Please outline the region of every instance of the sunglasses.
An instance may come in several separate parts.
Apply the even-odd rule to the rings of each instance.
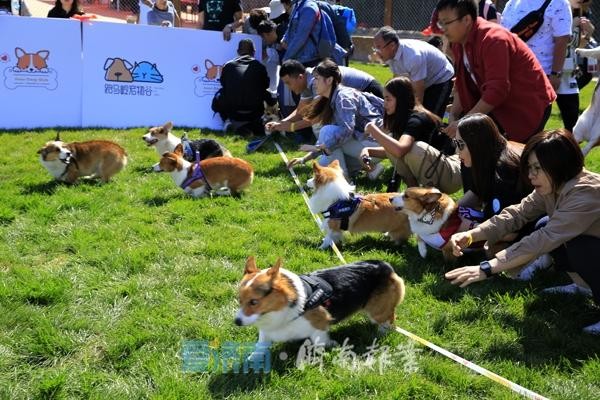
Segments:
[[[459,139],[452,139],[453,143],[457,149],[461,151],[465,149],[466,145],[467,144],[463,141]]]

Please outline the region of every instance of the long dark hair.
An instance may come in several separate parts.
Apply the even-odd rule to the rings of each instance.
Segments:
[[[316,66],[313,70],[313,74],[326,78],[332,77],[333,79],[331,90],[328,97],[322,96],[314,100],[309,106],[304,115],[308,120],[314,120],[323,124],[329,124],[333,118],[333,110],[331,106],[331,98],[333,93],[341,82],[341,72],[337,64],[333,61],[329,59],[325,59]]]
[[[483,202],[491,198],[495,179],[498,178],[498,171],[501,166],[505,172],[513,172],[510,176],[520,176],[519,171],[521,158],[519,145],[507,141],[500,133],[495,123],[489,116],[482,114],[472,114],[462,118],[458,124],[458,130],[462,139],[468,147],[472,163],[471,170],[473,181],[473,190]],[[516,190],[523,190],[523,182],[519,178]]]
[[[79,15],[83,14],[83,12],[78,3],[78,0],[73,0],[72,3],[71,9],[68,11],[66,11],[69,17],[73,15]],[[56,0],[55,5],[58,9],[62,9],[62,5],[61,0]]]
[[[541,132],[530,138],[526,145],[521,158],[521,173],[523,177],[527,177],[529,170],[528,162],[531,152],[535,153],[541,168],[547,174],[551,181],[554,192],[557,192],[562,185],[576,176],[583,170],[584,164],[584,157],[580,148],[573,136],[570,132],[564,129],[558,129],[549,131]]]
[[[425,114],[429,118],[439,127],[441,121],[439,117],[423,107],[416,99],[411,81],[406,77],[397,77],[391,79],[386,83],[385,88],[396,100],[396,108],[393,114],[389,115],[385,112],[383,118],[384,124],[384,128],[390,132],[394,138],[398,139],[404,132],[408,120],[412,113],[417,112]]]

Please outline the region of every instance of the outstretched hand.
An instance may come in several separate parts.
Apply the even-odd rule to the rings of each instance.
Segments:
[[[458,268],[450,271],[445,274],[445,278],[451,281],[451,284],[456,285],[460,285],[461,289],[469,285],[469,284],[487,279],[487,277],[483,271],[481,270],[479,266],[466,266],[464,267]]]

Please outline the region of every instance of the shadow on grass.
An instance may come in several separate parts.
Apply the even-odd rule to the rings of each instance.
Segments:
[[[32,194],[40,194],[53,195],[57,188],[61,186],[69,187],[73,187],[78,185],[95,186],[100,186],[105,185],[99,179],[91,178],[79,178],[76,183],[72,184],[56,180],[51,180],[46,182],[33,184],[29,184],[23,185],[21,190],[21,194],[27,195]]]
[[[37,194],[41,194],[52,195],[60,185],[64,184],[55,180],[33,184],[27,184],[23,186],[21,190],[21,194],[26,195]]]
[[[270,374],[256,373],[251,372],[246,374],[242,373],[235,374],[231,373],[225,374],[219,374],[211,376],[208,383],[208,389],[213,396],[211,397],[220,399],[227,398],[236,393],[250,392],[261,387],[267,387],[270,382]]]

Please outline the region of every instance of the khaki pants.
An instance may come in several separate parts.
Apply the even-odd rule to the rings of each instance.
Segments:
[[[399,175],[409,184],[416,181],[418,185],[435,187],[447,194],[452,194],[463,188],[460,167],[460,160],[457,154],[449,156],[440,155],[440,151],[425,142],[417,141],[413,145],[410,151],[399,159],[392,156],[388,153],[387,155],[396,169],[396,173]]]

